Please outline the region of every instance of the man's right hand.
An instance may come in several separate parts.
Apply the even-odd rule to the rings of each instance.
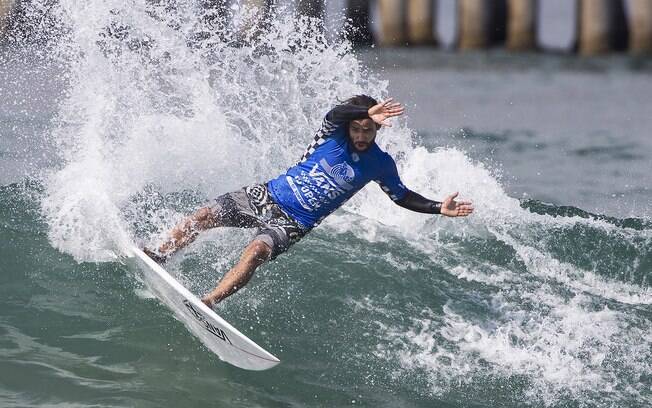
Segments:
[[[380,103],[369,108],[368,113],[369,117],[377,124],[390,127],[393,126],[387,120],[389,118],[402,115],[405,111],[405,108],[398,102],[394,102],[392,97]]]

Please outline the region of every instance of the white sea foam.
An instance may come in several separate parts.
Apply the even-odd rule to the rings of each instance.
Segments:
[[[148,184],[163,192],[192,189],[206,198],[271,178],[298,159],[332,101],[369,90],[373,95],[383,95],[386,84],[366,77],[345,44],[330,46],[323,37],[309,34],[309,23],[297,24],[289,17],[283,17],[251,46],[222,43],[211,38],[191,48],[188,43],[202,27],[196,21],[193,2],[177,4],[177,8],[165,11],[143,1],[126,6],[123,1],[90,1],[80,7],[74,2],[63,0],[59,11],[71,25],[70,41],[76,46],[66,45],[73,79],[69,100],[62,106],[52,137],[59,143],[65,162],[61,168],[49,176],[43,209],[50,226],[49,237],[54,246],[80,260],[99,261],[113,259],[130,239],[130,227],[121,220],[120,208]],[[235,21],[248,19],[244,9]]]
[[[533,294],[532,300],[550,311],[543,314],[539,308],[536,313],[524,312],[522,303],[496,295],[492,303],[501,320],[477,320],[456,312],[448,305],[443,308],[443,319],[439,317],[415,318],[411,329],[405,332],[390,327],[385,329],[395,345],[391,346],[379,346],[379,355],[388,358],[398,357],[404,370],[425,370],[431,381],[432,393],[439,394],[447,392],[449,388],[478,381],[525,376],[529,382],[527,393],[529,400],[554,405],[569,398],[591,405],[600,400],[605,407],[622,400],[640,398],[645,389],[636,379],[650,374],[649,322],[624,323],[627,319],[622,313],[607,308],[593,310],[590,299],[580,295],[567,301],[545,292]],[[622,391],[622,380],[614,372],[615,367],[633,376],[634,381]],[[492,371],[485,370],[488,363]],[[626,326],[627,336],[622,335]]]
[[[605,298],[628,304],[637,304],[648,305],[652,304],[652,292],[650,288],[618,281],[605,279],[590,271],[583,270],[567,263],[561,262],[549,256],[530,246],[523,245],[501,234],[496,234],[508,242],[533,275],[553,279],[580,293],[584,292]]]

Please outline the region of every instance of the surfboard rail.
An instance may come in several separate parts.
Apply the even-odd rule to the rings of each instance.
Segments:
[[[240,368],[251,370],[265,370],[273,367],[281,361],[255,343],[218,315],[172,276],[160,265],[147,256],[140,248],[133,245],[130,249],[147,285],[157,296],[159,300],[167,306],[186,327],[193,334],[208,348],[222,360]]]

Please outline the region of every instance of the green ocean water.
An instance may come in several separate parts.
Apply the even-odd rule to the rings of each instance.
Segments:
[[[574,221],[549,227],[533,225],[512,237],[547,252],[546,259],[529,260],[504,241],[442,232],[429,238],[438,248],[432,255],[386,230],[387,239],[373,243],[350,232],[335,232],[327,228],[317,230],[287,255],[263,268],[244,291],[218,309],[220,314],[282,359],[281,365],[268,372],[247,372],[219,362],[140,284],[134,273],[119,262],[78,262],[50,246],[46,225],[39,213],[37,197],[43,193],[37,183],[7,185],[1,188],[2,287],[1,400],[3,406],[201,406],[458,406],[647,406],[650,398],[650,311],[649,272],[652,261],[649,222],[636,219],[597,219],[579,210],[522,201],[525,210]],[[207,238],[167,267],[198,294],[208,289],[222,269],[211,263],[222,254],[235,261],[237,245],[244,243],[247,236],[235,234],[239,242],[222,245]]]
[[[0,407],[154,407],[171,406],[262,407],[347,406],[398,407],[646,407],[652,404],[652,242],[649,123],[650,75],[610,61],[600,61],[605,70],[560,66],[558,57],[532,56],[534,62],[509,69],[506,55],[436,56],[447,63],[425,69],[434,60],[426,49],[394,54],[359,54],[281,15],[266,35],[235,42],[228,30],[209,37],[191,1],[169,9],[150,2],[92,1],[78,9],[74,2],[62,1],[43,16],[44,4],[33,2],[40,30],[35,38],[18,36],[3,45],[0,62]],[[408,105],[408,116],[379,134],[378,143],[395,157],[405,185],[433,199],[455,191],[475,202],[476,212],[468,219],[449,219],[410,213],[393,205],[376,186],[370,185],[289,251],[259,270],[247,287],[219,306],[217,313],[283,361],[271,371],[248,372],[223,363],[202,346],[147,289],[125,259],[127,243],[156,244],[177,220],[217,195],[275,176],[299,158],[326,110],[338,99],[360,92],[396,96]],[[196,294],[205,293],[237,259],[254,231],[226,229],[209,231],[165,267]]]

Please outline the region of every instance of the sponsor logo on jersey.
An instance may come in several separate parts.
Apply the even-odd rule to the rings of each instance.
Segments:
[[[353,181],[355,174],[353,169],[348,163],[344,162],[335,165],[329,170],[329,174],[337,181],[341,184],[344,183],[349,183]]]
[[[334,179],[336,185],[341,188],[345,190],[351,190],[353,187],[348,183],[352,182],[355,176],[355,173],[352,167],[345,161],[332,166],[323,158],[319,163],[321,166],[332,179]],[[313,168],[316,169],[317,165]],[[331,183],[333,182],[329,180]]]
[[[319,163],[315,163],[309,172],[303,171],[298,175],[291,177],[287,176],[287,181],[297,200],[302,207],[309,211],[313,211],[329,203],[341,195],[354,188],[350,183],[355,179],[355,171],[348,163],[342,162],[332,166],[323,158]]]

